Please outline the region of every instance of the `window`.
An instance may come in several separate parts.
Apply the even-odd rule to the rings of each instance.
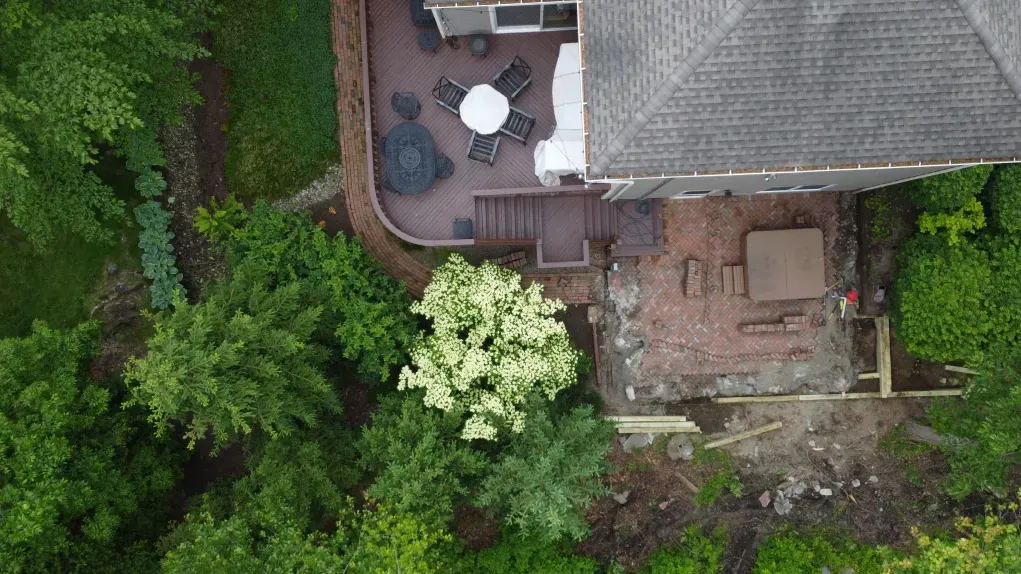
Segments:
[[[577,28],[577,5],[573,3],[567,3],[565,4],[547,4],[543,6],[543,14],[542,29],[568,28]]]
[[[758,192],[756,193],[771,193],[794,192],[806,192],[823,190],[833,186],[830,184],[815,184],[813,185],[789,186],[774,186]]]
[[[714,190],[690,190],[688,191],[684,191],[671,196],[671,199],[678,199],[696,197],[703,197],[711,193]]]
[[[542,7],[541,5],[514,6],[499,6],[495,7],[496,21],[498,28],[516,27],[536,27],[540,26]]]

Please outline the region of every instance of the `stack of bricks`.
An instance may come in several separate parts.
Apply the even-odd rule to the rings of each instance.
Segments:
[[[544,287],[543,296],[549,299],[559,299],[566,304],[587,304],[592,302],[592,292],[596,273],[556,273],[546,274],[536,273],[524,275],[522,279],[523,286],[527,287],[534,283],[538,283]]]
[[[764,333],[787,332],[808,330],[814,328],[810,317],[805,315],[789,316],[783,318],[782,322],[778,323],[758,324],[751,324],[741,325],[741,331],[744,333]]]
[[[813,328],[810,317],[805,315],[801,315],[797,316],[788,316],[783,318],[783,321],[786,331],[799,331],[811,329]]]
[[[488,260],[492,263],[507,269],[518,269],[525,265],[527,261],[527,254],[523,251],[516,251],[507,255]]]
[[[687,271],[684,288],[685,297],[697,297],[702,295],[702,274],[700,261],[696,260],[687,260]]]

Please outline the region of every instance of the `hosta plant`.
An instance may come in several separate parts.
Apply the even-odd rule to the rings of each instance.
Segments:
[[[225,238],[247,220],[248,214],[243,204],[235,200],[234,195],[228,195],[221,205],[214,196],[210,200],[208,209],[202,206],[196,208],[194,227],[203,235],[212,241],[219,241]]]
[[[176,291],[183,296],[186,292],[180,282],[183,276],[176,267],[176,258],[173,254],[173,247],[170,242],[176,235],[168,229],[170,223],[171,213],[163,209],[160,203],[151,200],[134,209],[135,217],[141,228],[138,245],[142,251],[141,259],[144,276],[153,281],[150,291],[152,308],[164,309],[172,304]]]

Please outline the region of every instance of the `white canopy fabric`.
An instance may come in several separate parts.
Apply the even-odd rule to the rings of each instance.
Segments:
[[[459,108],[460,116],[466,126],[482,134],[492,134],[497,132],[509,115],[509,103],[506,97],[488,84],[474,86],[465,97]]]
[[[559,185],[561,175],[583,174],[585,162],[583,120],[582,91],[579,43],[568,43],[561,46],[552,86],[552,98],[557,125],[551,137],[538,143],[534,152],[535,166],[535,173],[545,187]]]

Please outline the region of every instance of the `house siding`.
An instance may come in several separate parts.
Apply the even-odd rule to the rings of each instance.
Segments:
[[[635,184],[613,199],[669,198],[686,191],[705,190],[729,190],[735,195],[750,195],[772,187],[819,185],[831,185],[825,191],[854,191],[887,185],[965,167],[961,165],[950,168],[944,165],[932,166],[799,172],[770,174],[770,179],[766,181],[766,175],[761,173],[747,174],[680,177],[674,178],[656,178],[633,180]]]

